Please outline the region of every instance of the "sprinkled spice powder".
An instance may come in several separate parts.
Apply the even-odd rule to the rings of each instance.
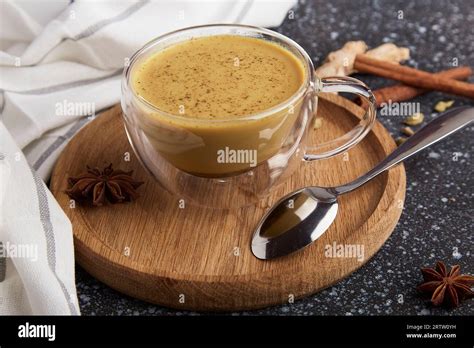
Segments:
[[[215,119],[240,117],[260,112],[287,100],[297,91],[304,81],[305,73],[303,65],[295,55],[279,45],[259,39],[230,35],[219,35],[192,39],[169,47],[152,55],[132,73],[132,81],[135,92],[160,109],[167,112],[196,118]]]

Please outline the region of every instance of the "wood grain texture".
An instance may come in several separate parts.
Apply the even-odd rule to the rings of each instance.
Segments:
[[[250,242],[254,227],[267,208],[281,196],[295,189],[308,185],[338,185],[356,178],[371,168],[395,148],[394,140],[378,121],[364,140],[344,155],[311,163],[301,163],[295,173],[258,204],[235,210],[215,210],[187,205],[185,209],[179,208],[179,198],[169,195],[147,174],[133,154],[130,162],[124,161],[124,154],[133,152],[126,138],[119,105],[105,112],[80,131],[67,146],[58,160],[51,179],[51,190],[72,222],[73,227],[76,259],[89,273],[118,291],[154,303],[175,308],[214,311],[252,309],[286,302],[293,296],[297,298],[313,293],[331,285],[352,273],[374,255],[390,235],[400,217],[405,196],[405,171],[401,164],[356,191],[341,197],[338,215],[334,223],[324,235],[312,245],[298,253],[270,261],[257,260],[251,253]],[[139,190],[141,198],[129,204],[107,205],[102,207],[70,206],[70,199],[64,192],[67,186],[67,178],[83,171],[86,164],[101,166],[110,162],[124,170],[135,170],[134,176],[145,183]],[[362,115],[362,109],[351,102],[336,95],[328,94],[319,99],[318,116],[323,118],[323,127],[311,132],[311,142],[331,139],[352,127]],[[325,246],[333,244],[355,244],[364,246],[364,259],[361,263],[355,258],[333,258],[325,256]]]

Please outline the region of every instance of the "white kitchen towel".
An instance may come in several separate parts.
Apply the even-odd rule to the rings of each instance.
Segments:
[[[75,287],[72,230],[70,222],[61,209],[42,179],[31,168],[4,125],[0,123],[1,150],[0,155],[0,238],[2,242],[3,276],[0,285],[0,314],[78,314],[79,310]]]
[[[218,0],[184,1],[166,0],[148,1],[114,0],[39,1],[17,0],[0,2],[0,200],[0,242],[5,250],[11,253],[23,245],[25,250],[37,246],[37,260],[31,257],[0,257],[0,314],[75,314],[79,312],[75,293],[72,236],[70,223],[40,178],[47,179],[61,150],[72,136],[96,113],[117,103],[120,98],[120,77],[124,66],[133,53],[151,39],[170,31],[194,25],[217,23],[237,23],[268,27],[279,26],[297,0]]]

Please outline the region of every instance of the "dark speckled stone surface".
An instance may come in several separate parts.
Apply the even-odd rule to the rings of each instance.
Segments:
[[[451,264],[460,264],[463,271],[474,274],[474,222],[474,183],[472,151],[474,144],[474,126],[470,126],[426,150],[405,163],[407,175],[407,191],[406,204],[400,220],[392,235],[378,253],[362,268],[334,286],[314,295],[291,304],[254,311],[235,313],[231,315],[431,315],[474,314],[474,300],[467,301],[459,308],[452,310],[433,308],[417,295],[415,287],[421,281],[420,266],[432,266],[439,259]],[[429,71],[436,71],[450,67],[455,59],[462,65],[474,66],[474,1],[391,1],[334,0],[330,1],[301,1],[294,9],[294,19],[288,19],[276,30],[294,39],[308,51],[315,64],[319,65],[328,53],[350,40],[363,39],[372,47],[391,41],[410,48],[412,57],[408,64]],[[122,295],[94,279],[78,266],[77,271],[77,287],[82,315],[199,315],[199,313],[177,311],[153,305]],[[472,101],[434,92],[415,99],[428,120],[437,115],[431,111],[436,101],[454,99],[455,105],[474,104]],[[379,116],[379,120],[397,137],[400,127],[400,117]],[[361,79],[374,89],[393,83],[386,80],[360,75]]]

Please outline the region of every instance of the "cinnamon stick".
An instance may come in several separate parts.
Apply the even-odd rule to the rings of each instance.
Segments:
[[[404,84],[397,84],[395,85],[381,88],[373,91],[373,93],[376,99],[377,107],[381,106],[381,104],[388,103],[389,101],[394,102],[409,100],[430,91],[427,89],[411,86]],[[472,69],[468,67],[458,67],[450,69],[433,74],[437,76],[459,80],[466,80],[472,73]],[[358,98],[355,102],[359,105],[362,105],[362,99]]]
[[[404,66],[386,62],[368,57],[362,54],[363,55],[357,55],[354,63],[354,67],[358,72],[368,73],[402,82],[409,85],[421,88],[441,91],[474,99],[474,84],[467,83],[444,77],[420,70]]]

